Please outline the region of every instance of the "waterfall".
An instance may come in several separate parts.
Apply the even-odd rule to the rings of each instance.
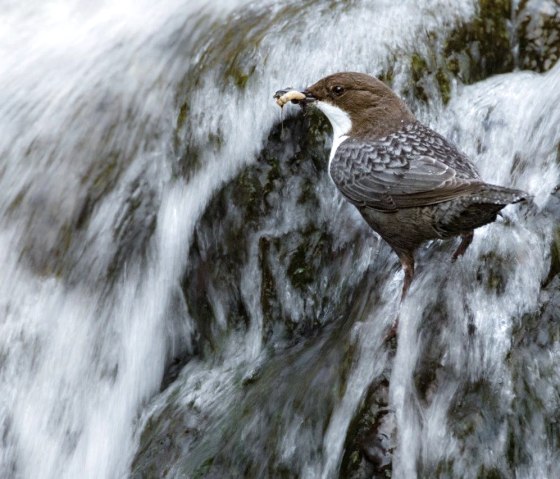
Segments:
[[[551,251],[558,231],[553,191],[559,183],[560,66],[543,60],[527,29],[556,14],[531,2],[505,10],[471,0],[406,2],[249,0],[86,3],[55,0],[34,5],[7,3],[0,15],[0,326],[0,478],[229,477],[384,477],[390,467],[393,477],[558,477],[557,417],[559,402],[558,280]],[[452,241],[428,243],[418,253],[418,273],[406,301],[399,305],[402,276],[396,257],[339,195],[326,172],[331,129],[316,111],[303,116],[292,104],[279,111],[271,97],[278,88],[306,86],[329,73],[346,70],[377,74],[407,101],[418,118],[457,143],[475,163],[486,181],[527,190],[535,197],[532,207],[510,206],[497,222],[479,229],[466,256],[451,265]],[[396,315],[400,318],[398,343],[384,343],[385,332]]]

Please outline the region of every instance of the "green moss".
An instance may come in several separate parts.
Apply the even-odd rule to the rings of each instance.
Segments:
[[[90,218],[94,208],[101,198],[113,189],[117,182],[122,172],[122,162],[119,161],[119,155],[116,153],[109,153],[101,160],[92,164],[91,166],[81,178],[81,183],[87,190],[87,194],[77,217],[76,224],[76,228],[82,228]]]
[[[185,101],[181,106],[179,110],[179,112],[177,120],[177,127],[178,129],[182,129],[186,122],[189,115],[190,109],[190,107],[188,101]]]
[[[429,100],[423,84],[424,79],[430,72],[426,60],[418,54],[416,53],[411,56],[411,74],[413,82],[413,92],[415,97],[425,102]]]
[[[176,152],[180,149],[183,142],[184,129],[187,123],[190,113],[190,107],[188,101],[184,101],[180,106],[173,138],[174,147]]]
[[[512,41],[511,13],[512,5],[511,0],[480,0],[474,17],[460,24],[445,38],[439,41],[438,32],[430,31],[426,32],[428,42],[426,42],[427,50],[414,52],[410,57],[410,69],[412,88],[405,92],[426,103],[429,99],[431,90],[436,88],[443,103],[447,104],[451,98],[452,88],[452,79],[456,78],[466,84],[471,84],[493,75],[512,71],[515,66]],[[392,78],[392,72],[387,72],[387,79]],[[557,39],[560,43],[560,34]]]
[[[446,104],[449,102],[451,94],[451,83],[449,78],[442,68],[439,68],[436,73],[436,78],[439,86],[439,90],[442,98],[443,103]]]
[[[471,21],[462,24],[449,36],[444,45],[443,52],[447,70],[458,76],[465,83],[470,84],[495,74],[504,73],[512,70],[514,66],[514,60],[512,51],[510,23],[511,15],[511,0],[480,0],[475,18]]]
[[[101,164],[94,177],[91,185],[91,189],[98,191],[104,191],[112,185],[114,185],[118,176],[119,172],[117,167],[118,163],[115,155],[109,155],[106,160]]]
[[[448,411],[448,422],[453,435],[462,445],[469,454],[475,457],[481,454],[481,448],[485,448],[485,444],[490,443],[494,440],[498,440],[499,432],[504,425],[505,417],[499,395],[491,383],[483,379],[479,379],[462,385],[461,389],[456,394]],[[486,443],[482,443],[478,440],[482,435],[486,437]]]
[[[241,89],[245,88],[250,78],[253,74],[256,69],[256,65],[252,65],[247,71],[243,71],[243,70],[232,65],[232,67],[226,71],[226,75],[232,79],[234,84],[237,88]]]
[[[419,55],[420,54],[414,53],[411,58],[411,66],[412,76],[413,80],[417,81],[421,79],[424,75],[427,72],[428,68],[426,60]]]
[[[308,180],[303,180],[301,187],[301,192],[297,200],[298,204],[308,204],[312,202],[316,202],[316,184]]]

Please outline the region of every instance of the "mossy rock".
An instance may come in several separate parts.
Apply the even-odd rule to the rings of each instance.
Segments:
[[[426,45],[423,50],[417,50],[411,54],[409,67],[412,87],[403,95],[425,102],[440,99],[443,104],[447,104],[451,98],[453,82],[457,80],[465,84],[470,84],[486,78],[492,75],[512,71],[514,67],[514,57],[511,42],[511,2],[507,0],[490,1],[482,0],[478,3],[474,18],[460,24],[446,36],[442,38],[437,31],[426,31]],[[392,77],[389,71],[387,79]]]
[[[496,74],[504,73],[514,70],[514,59],[511,42],[511,12],[512,4],[510,0],[480,0],[477,11],[473,20],[459,26],[445,42],[443,53],[447,70],[453,74],[465,84],[470,84]]]
[[[549,71],[556,63],[560,57],[560,4],[554,0],[522,0],[517,7],[516,14],[518,27],[520,67],[526,69],[541,72]]]
[[[195,336],[200,343],[200,352],[215,350],[217,338],[232,329],[244,329],[250,322],[241,286],[243,270],[256,255],[260,282],[260,301],[263,317],[263,339],[267,341],[275,328],[280,324],[288,336],[307,334],[320,325],[313,319],[326,300],[310,286],[329,263],[329,253],[334,249],[334,238],[328,235],[323,220],[310,218],[304,225],[294,224],[291,230],[272,235],[271,231],[285,230],[283,210],[291,203],[292,208],[309,210],[318,207],[316,184],[326,180],[325,130],[328,126],[323,118],[313,114],[296,116],[275,127],[270,134],[267,145],[255,163],[243,169],[237,176],[214,195],[196,228],[182,287],[188,309],[197,326]],[[309,322],[301,322],[289,314],[282,301],[285,289],[290,284],[294,293],[310,308],[307,312],[311,318]],[[216,314],[213,304],[220,297],[220,310],[228,322],[224,330],[217,327]],[[297,147],[285,148],[288,143],[296,143]]]
[[[392,454],[396,441],[396,433],[394,413],[388,407],[389,384],[387,379],[383,378],[371,385],[361,407],[351,422],[348,429],[340,471],[340,476],[348,479],[385,478],[392,478]]]

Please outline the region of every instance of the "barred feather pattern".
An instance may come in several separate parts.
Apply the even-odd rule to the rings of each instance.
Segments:
[[[409,122],[397,131],[382,138],[349,138],[340,144],[335,153],[329,169],[331,177],[344,196],[357,206],[367,206],[381,210],[393,210],[402,208],[435,204],[469,193],[476,193],[483,184],[477,171],[464,154],[442,136],[418,122]]]

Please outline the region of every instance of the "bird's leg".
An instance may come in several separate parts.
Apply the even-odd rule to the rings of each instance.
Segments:
[[[452,258],[453,263],[456,259],[464,254],[469,246],[472,242],[473,241],[474,233],[475,232],[471,231],[470,232],[462,234],[461,237],[462,239],[460,244],[457,249],[454,253],[452,257]]]
[[[398,254],[404,273],[404,278],[402,291],[401,298],[401,303],[405,298],[406,296],[414,276],[414,258],[412,253],[408,252],[399,252]]]

